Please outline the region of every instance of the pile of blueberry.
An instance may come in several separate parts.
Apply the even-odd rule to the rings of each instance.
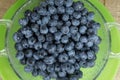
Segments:
[[[75,2],[72,1],[74,0],[47,0],[45,1],[40,3],[40,5],[34,8],[33,11],[27,10],[25,11],[24,15],[25,17],[19,20],[19,24],[21,25],[21,28],[15,33],[13,37],[15,42],[15,47],[17,51],[16,58],[19,60],[21,64],[26,66],[24,68],[25,72],[30,72],[34,76],[42,75],[44,80],[49,80],[52,78],[59,80],[77,80],[80,78],[82,78],[83,74],[80,68],[85,68],[92,67],[95,65],[96,55],[99,49],[98,45],[100,44],[101,40],[101,39],[97,34],[98,29],[100,28],[100,24],[98,22],[94,21],[94,12],[90,11],[89,11],[85,8],[83,3],[79,1]]]

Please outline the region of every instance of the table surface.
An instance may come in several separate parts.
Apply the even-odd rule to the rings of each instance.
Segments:
[[[107,10],[111,10],[110,11],[116,20],[116,22],[120,23],[120,0],[99,0],[109,9]],[[15,1],[16,0],[0,0],[0,18],[2,18],[2,17],[7,10]],[[115,80],[120,80],[120,70],[119,70],[116,76]],[[2,80],[1,77],[0,80]]]

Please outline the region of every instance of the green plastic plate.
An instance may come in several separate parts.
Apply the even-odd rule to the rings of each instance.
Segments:
[[[112,58],[108,60],[107,64],[104,69],[98,77],[97,80],[114,80],[116,74],[118,70],[120,64],[120,60],[118,59],[113,58],[112,60]],[[10,65],[10,64],[7,57],[5,56],[0,56],[0,77],[2,77],[2,80],[20,80],[14,72]],[[106,8],[97,0],[88,0],[100,11],[107,22],[115,22],[114,18],[112,16]],[[111,38],[112,42],[111,46],[112,45],[111,51],[112,50],[114,52],[120,52],[120,33],[117,29],[113,29],[111,32],[112,37]],[[23,5],[27,0],[17,0],[15,4],[10,7],[10,8],[6,13],[3,18],[4,19],[11,19],[13,15],[19,8],[19,7]],[[6,28],[2,27],[0,27],[0,50],[4,49],[4,45],[5,41],[4,37],[5,37]],[[119,44],[117,47],[116,44]],[[115,35],[117,36],[114,36]]]

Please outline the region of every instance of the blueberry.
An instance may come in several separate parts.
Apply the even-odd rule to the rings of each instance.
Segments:
[[[67,26],[71,26],[71,21],[67,21],[65,25]]]
[[[65,7],[64,6],[61,6],[57,7],[57,10],[58,14],[62,14],[65,13]]]
[[[61,27],[61,32],[64,34],[68,34],[69,32],[69,27],[68,26],[65,26]]]
[[[54,54],[56,51],[56,45],[52,44],[48,45],[48,50],[49,54]]]
[[[29,17],[31,15],[32,11],[28,10],[26,10],[24,14],[24,16]]]
[[[33,32],[38,32],[39,30],[39,25],[37,24],[31,24],[31,28]]]
[[[26,59],[24,58],[20,60],[20,62],[22,65],[26,65]]]
[[[69,19],[69,15],[67,14],[63,14],[62,19],[64,21],[68,21]]]
[[[37,22],[38,25],[41,25],[42,21],[39,19]]]
[[[47,34],[46,35],[46,41],[51,42],[52,42],[54,38],[53,35],[54,34],[49,34],[51,33]]]
[[[66,72],[64,71],[59,71],[58,73],[59,77],[65,77],[66,76]]]
[[[57,20],[59,19],[59,15],[55,14],[56,15],[52,15],[52,19]]]
[[[28,40],[28,44],[30,45],[34,45],[36,42],[37,41],[35,37],[30,37]]]
[[[69,37],[65,35],[64,34],[61,38],[61,42],[64,43],[68,43],[69,39]]]
[[[37,12],[41,15],[46,15],[47,11],[45,8],[40,7],[40,8]]]
[[[55,71],[58,72],[60,71],[60,65],[61,64],[57,63],[55,65]]]
[[[74,26],[78,26],[80,23],[80,21],[76,19],[73,19],[72,22],[73,27]]]
[[[69,51],[73,49],[74,48],[74,44],[75,43],[71,42],[67,44],[66,44],[64,48],[65,48],[66,51]]]
[[[94,43],[97,45],[100,44],[102,39],[98,36],[98,40],[97,38]]]
[[[94,61],[90,61],[88,62],[87,63],[87,67],[92,67],[96,64],[95,63]]]
[[[22,42],[21,41],[23,37],[23,34],[19,32],[15,32],[17,33],[14,33],[13,38],[16,43]]]
[[[15,49],[19,51],[23,50],[22,44],[20,43],[15,43]]]
[[[58,6],[62,6],[64,4],[64,0],[55,0],[55,5]]]
[[[40,29],[40,33],[43,34],[47,34],[48,33],[48,29],[47,26],[41,26]]]
[[[44,62],[47,64],[53,64],[55,62],[55,58],[52,56],[48,57],[46,57],[44,58]]]
[[[42,71],[40,69],[38,74],[41,76],[43,76],[43,78],[48,76],[48,75],[47,71]]]
[[[77,80],[79,79],[75,76],[70,76],[69,80]]]
[[[69,52],[68,50],[68,55],[71,57],[75,56],[75,50],[70,50]]]
[[[60,40],[62,35],[62,33],[58,31],[59,32],[57,32],[54,34],[55,40]]]
[[[54,0],[46,0],[47,4],[52,5],[54,5]]]
[[[40,35],[39,34],[38,39],[40,42],[44,42],[45,40],[45,36],[44,35]]]
[[[94,58],[95,56],[94,52],[92,51],[88,51],[87,54],[88,59],[90,60]]]
[[[73,74],[75,70],[75,68],[72,64],[71,66],[67,67],[67,73],[69,74]]]
[[[51,33],[53,33],[57,32],[57,28],[53,26],[52,25],[49,29],[50,34]]]
[[[28,41],[25,39],[24,38],[21,42],[23,49],[27,49],[29,46]]]
[[[66,0],[65,2],[65,6],[68,7],[72,6],[73,2],[73,0]]]
[[[74,10],[79,11],[81,11],[82,10],[84,5],[83,4],[82,2],[78,1],[74,3],[73,6]]]
[[[47,71],[50,72],[54,72],[54,65],[51,65],[47,66]]]
[[[19,20],[19,24],[22,26],[26,26],[28,23],[28,19],[26,18],[21,19]]]
[[[72,26],[70,28],[70,33],[75,34],[78,32],[78,27]]]
[[[50,76],[47,76],[42,79],[44,80],[51,80]]]
[[[48,24],[48,23],[50,19],[50,17],[48,16],[44,17],[43,16],[41,24],[44,25]]]
[[[44,42],[46,43],[43,43],[43,48],[46,49],[48,48],[46,47],[50,44],[48,42]]]
[[[56,49],[58,53],[60,53],[64,51],[64,49],[62,44],[58,44],[57,47],[57,49]]]
[[[80,65],[77,63],[74,64],[75,70],[79,70],[80,69]]]
[[[82,43],[87,43],[88,41],[87,37],[85,36],[81,36],[80,41]]]
[[[70,15],[72,15],[74,11],[73,7],[67,7],[66,9],[66,13]]]
[[[73,16],[75,19],[80,19],[81,17],[81,13],[79,12],[75,12],[74,11]]]
[[[49,76],[52,78],[57,78],[57,73],[55,72],[51,72]]]
[[[88,11],[85,7],[81,12],[81,13],[83,16],[87,15]]]
[[[50,6],[49,5],[48,10],[50,13],[51,14],[55,14],[57,11],[56,7],[54,6]]]
[[[32,72],[33,71],[33,67],[28,65],[24,67],[24,71],[27,72]]]
[[[61,19],[59,22],[58,20],[57,27],[56,25],[57,29],[61,29],[62,25],[63,25],[63,21]]]
[[[30,58],[31,58],[33,54],[33,50],[31,49],[27,49],[25,52],[25,57]]]
[[[36,60],[39,60],[40,59],[39,55],[40,54],[36,52],[33,54],[33,58]]]
[[[87,20],[90,21],[94,19],[94,14],[95,16],[94,12],[89,12],[87,15]]]
[[[48,25],[52,27],[55,26],[53,27],[57,26],[57,20],[50,20],[48,24]]]
[[[27,61],[27,65],[33,66],[35,64],[36,60],[33,58],[28,58]]]
[[[33,69],[32,74],[34,77],[38,76],[38,71],[35,69]]]
[[[43,49],[39,50],[37,52],[39,55],[40,59],[43,59],[48,53]]]
[[[42,43],[40,42],[36,42],[34,45],[35,50],[38,50],[42,48]]]
[[[22,51],[18,51],[16,55],[16,57],[18,60],[22,60],[24,57],[24,53]]]
[[[23,35],[24,34],[26,38],[29,38],[33,36],[33,34],[32,29],[27,27],[24,33],[23,31]]]
[[[81,34],[85,34],[87,29],[87,27],[85,26],[80,26],[79,31]]]
[[[31,14],[31,18],[36,21],[39,20],[40,16],[35,12],[32,12]]]
[[[65,53],[61,54],[60,54],[58,58],[59,62],[67,62],[68,60],[68,55]]]
[[[38,68],[42,71],[45,71],[47,67],[45,63],[40,61],[40,62],[37,63]]]
[[[75,64],[76,63],[76,59],[72,57],[73,58],[70,58],[68,62],[71,64]]]
[[[79,70],[77,70],[75,71],[75,75],[78,79],[81,78],[82,78],[83,74],[83,72]]]
[[[87,58],[87,54],[85,52],[81,52],[79,55],[81,59],[82,60],[86,60]]]
[[[76,49],[78,50],[82,49],[84,45],[82,44],[84,43],[78,42],[77,42],[75,46]]]
[[[78,41],[82,38],[81,37],[80,33],[76,32],[78,33],[72,35],[72,40],[77,41]]]
[[[42,7],[46,7],[48,5],[47,2],[46,0],[46,2],[44,1],[42,2],[40,2],[40,6]]]
[[[86,17],[82,17],[81,20],[81,24],[83,25],[87,24],[87,18]]]
[[[93,43],[94,42],[90,41],[86,43],[87,48],[88,47],[92,47],[93,45]]]

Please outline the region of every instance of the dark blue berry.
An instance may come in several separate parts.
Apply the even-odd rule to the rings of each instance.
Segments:
[[[48,10],[50,13],[51,14],[55,14],[57,11],[56,7],[54,6],[50,6],[49,5]]]
[[[81,20],[81,24],[83,25],[87,24],[87,18],[86,17],[82,17]]]
[[[55,0],[55,5],[58,6],[62,6],[64,4],[64,0]]]
[[[70,33],[75,34],[78,32],[78,27],[72,26],[70,28]]]
[[[76,19],[73,19],[72,22],[73,27],[74,26],[78,26],[80,23],[80,21]]]
[[[38,50],[37,52],[39,55],[40,59],[43,59],[48,53],[43,49]]]
[[[90,41],[86,43],[87,48],[88,47],[92,47],[93,45],[93,43],[94,42]]]
[[[87,16],[87,20],[89,21],[93,20],[95,15],[94,12],[89,12]]]
[[[52,78],[57,78],[58,77],[56,72],[51,72],[49,76]]]
[[[52,25],[49,29],[49,32],[53,33],[57,32],[57,28],[53,26]]]
[[[46,49],[47,49],[47,48],[49,44],[50,43],[47,42],[43,43],[43,48]]]
[[[40,33],[43,34],[47,34],[48,33],[48,29],[47,26],[41,26],[40,29]]]
[[[53,15],[52,18],[52,19],[57,20],[59,19],[59,15],[55,14],[57,15]]]
[[[83,7],[83,3],[79,1],[78,1],[74,3],[73,6],[74,10],[79,11],[81,11]]]
[[[61,27],[61,32],[64,34],[68,34],[69,32],[69,27],[68,26],[65,26]]]
[[[42,71],[45,71],[47,67],[45,63],[40,61],[40,62],[37,63],[38,68]]]
[[[78,42],[77,42],[75,46],[76,49],[78,50],[82,49],[84,45],[82,44],[84,43]]]
[[[49,34],[51,33],[47,34],[46,35],[46,41],[51,42],[52,42],[54,38],[53,35],[54,34]]]
[[[56,45],[52,44],[48,45],[48,51],[50,54],[54,54],[56,51]]]
[[[37,22],[38,25],[41,25],[42,21],[39,19]]]
[[[62,44],[58,44],[57,47],[57,49],[56,49],[58,53],[60,53],[64,51],[64,48]]]
[[[71,65],[67,67],[67,73],[69,74],[73,74],[75,70],[75,67],[72,65]]]
[[[33,67],[28,65],[24,67],[24,71],[27,72],[32,72],[33,71]]]
[[[57,31],[54,35],[56,41],[57,39],[57,41],[61,39],[62,33],[58,31],[58,33]]]
[[[60,54],[58,58],[59,62],[67,62],[68,60],[68,55],[65,53],[61,54]]]
[[[20,60],[20,62],[22,65],[26,65],[26,59],[24,58]]]
[[[27,61],[27,65],[34,66],[34,65],[36,61],[34,58],[28,58]]]
[[[61,38],[61,42],[64,43],[68,43],[69,39],[70,38],[66,35],[63,35]]]
[[[73,58],[71,58],[67,61],[71,64],[75,64],[76,63],[76,59],[72,57]]]
[[[40,17],[36,12],[32,12],[31,15],[32,20],[35,20],[36,21],[40,19]]]
[[[22,60],[24,57],[24,53],[22,51],[18,51],[16,55],[16,57],[18,60]]]
[[[36,42],[37,41],[35,37],[30,37],[28,40],[28,44],[30,45],[34,45]]]
[[[30,58],[31,58],[33,54],[33,50],[31,49],[27,49],[25,52],[25,57]]]
[[[54,72],[54,65],[51,65],[47,66],[47,71],[50,72]]]
[[[65,25],[67,26],[71,26],[71,22],[69,21],[67,21]]]
[[[79,52],[79,56],[81,60],[86,60],[87,58],[87,54],[85,52],[81,52],[80,54]]]
[[[75,51],[74,50],[70,50],[69,52],[68,50],[68,55],[71,57],[75,56]]]
[[[77,63],[74,64],[75,70],[79,70],[80,69],[80,65]]]
[[[66,51],[69,51],[73,49],[74,48],[74,44],[75,43],[71,42],[67,44],[66,44],[64,48],[65,48]]]
[[[88,41],[87,37],[83,36],[82,35],[80,39],[81,43],[87,43]]]
[[[64,6],[61,6],[57,7],[57,10],[58,14],[62,14],[65,13],[65,7]]]
[[[47,2],[43,1],[44,2],[40,2],[40,6],[42,7],[46,7],[48,5]]]
[[[40,42],[44,42],[45,40],[45,36],[44,35],[40,35],[39,34],[38,39]]]
[[[44,58],[44,62],[47,64],[53,64],[55,62],[55,58],[52,56],[48,57],[46,57]]]
[[[66,0],[65,2],[65,6],[68,7],[72,6],[73,2],[73,0]]]
[[[59,77],[65,77],[67,75],[65,71],[59,71],[58,73]]]
[[[47,4],[52,5],[54,5],[54,0],[46,0]]]
[[[80,26],[79,31],[81,34],[85,34],[87,29],[87,27],[85,26]]]
[[[38,50],[42,48],[42,43],[40,42],[36,42],[34,45],[35,50]]]
[[[39,30],[39,25],[37,24],[31,24],[32,31],[34,32],[38,32]]]
[[[70,15],[72,15],[74,11],[73,7],[67,7],[66,9],[66,13]]]
[[[48,25],[52,27],[55,26],[53,27],[57,26],[57,20],[50,20],[48,24]]]
[[[17,33],[14,33],[13,38],[16,43],[22,42],[21,41],[23,37],[23,34],[19,32],[15,32]]]
[[[48,24],[48,23],[50,19],[50,17],[48,16],[44,17],[43,16],[41,24],[44,25]]]
[[[29,44],[27,40],[25,39],[24,38],[21,42],[23,48],[26,49],[29,47]]]
[[[26,10],[24,14],[27,18],[28,17],[31,15],[32,11],[28,10]]]
[[[35,69],[33,69],[32,74],[34,77],[38,76],[38,71]]]
[[[93,67],[95,64],[95,62],[93,61],[88,61],[87,63],[87,67]]]
[[[36,60],[39,60],[40,59],[39,55],[40,54],[36,52],[33,54],[33,58]]]
[[[88,51],[87,54],[88,59],[90,60],[94,58],[95,57],[95,53],[92,51]]]
[[[79,19],[81,18],[81,13],[79,12],[74,12],[73,15],[74,18]]]
[[[55,65],[55,71],[58,72],[60,71],[60,65],[61,64],[57,63]]]
[[[68,14],[64,14],[62,17],[63,22],[64,21],[68,21],[69,19],[69,15]]]
[[[81,12],[81,13],[83,16],[87,15],[88,11],[85,7]]]
[[[46,15],[47,11],[46,9],[41,7],[37,12],[41,15]]]
[[[21,43],[15,43],[15,49],[19,51],[23,50],[23,47]]]
[[[80,33],[76,32],[78,33],[72,35],[72,39],[75,41],[79,41],[81,38],[81,37]]]
[[[28,19],[26,18],[21,19],[19,20],[19,24],[22,26],[26,26],[28,23]]]

